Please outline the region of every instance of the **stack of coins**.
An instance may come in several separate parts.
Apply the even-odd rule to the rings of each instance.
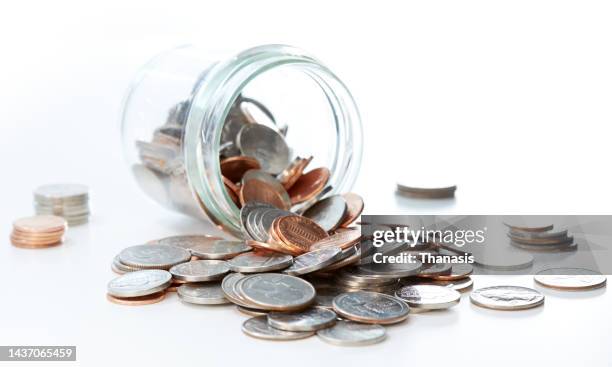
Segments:
[[[68,223],[71,226],[87,223],[89,218],[89,199],[87,186],[76,184],[52,184],[41,186],[34,190],[34,202],[35,210],[38,215],[54,215],[63,217]]]
[[[27,217],[16,220],[13,224],[13,230],[10,237],[12,244],[17,247],[26,248],[34,248],[34,249],[51,247],[62,243],[64,234],[67,227],[66,221],[61,217],[45,215],[39,216]]]
[[[535,227],[515,226],[507,225],[509,229],[507,235],[510,239],[513,246],[524,250],[550,252],[555,251],[574,251],[578,248],[573,237],[568,235],[568,230],[556,231],[553,230],[553,225]]]
[[[404,184],[400,183],[397,183],[397,192],[402,195],[414,198],[431,199],[453,198],[454,197],[457,186],[453,185],[454,186],[428,187],[417,187]]]

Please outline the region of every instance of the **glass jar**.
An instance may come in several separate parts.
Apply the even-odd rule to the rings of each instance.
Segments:
[[[311,167],[327,167],[331,173],[325,195],[347,192],[351,189],[359,170],[362,152],[362,131],[358,109],[349,91],[336,75],[314,57],[297,48],[284,45],[263,45],[226,57],[191,46],[177,48],[159,55],[153,59],[140,70],[129,88],[123,104],[121,122],[123,144],[126,157],[138,184],[151,198],[165,206],[193,216],[206,218],[224,230],[234,234],[241,233],[240,211],[226,190],[220,169],[219,156],[227,146],[223,135],[232,128],[229,123],[238,111],[245,118],[244,104],[257,114],[258,121],[265,120],[283,134],[293,156],[313,156]]]

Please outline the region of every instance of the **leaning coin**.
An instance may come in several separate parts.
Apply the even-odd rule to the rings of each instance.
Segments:
[[[322,239],[316,242],[309,247],[311,251],[327,247],[339,247],[344,250],[353,246],[357,244],[361,238],[361,232],[357,229],[345,230],[347,231],[338,232],[328,237]]]
[[[224,277],[221,283],[221,288],[223,293],[226,298],[236,305],[246,307],[250,306],[242,300],[234,291],[234,286],[237,281],[245,277],[245,275],[238,273],[230,273]]]
[[[347,211],[340,226],[343,227],[347,227],[356,220],[361,214],[364,208],[364,202],[362,198],[358,195],[354,193],[347,193],[342,195],[345,200],[347,204]]]
[[[383,326],[374,324],[365,324],[348,321],[338,321],[333,327],[316,331],[317,335],[324,341],[331,344],[342,346],[361,346],[374,344],[383,341],[386,336],[386,331]]]
[[[406,286],[396,291],[395,296],[405,301],[412,307],[422,309],[430,310],[445,309],[453,306],[459,303],[461,297],[460,293],[452,289],[446,287],[434,285],[417,285],[413,286]]]
[[[250,229],[246,227],[246,224],[248,216],[251,212],[260,208],[273,208],[273,206],[269,204],[253,201],[251,201],[242,206],[240,213],[241,226],[244,234],[249,238],[254,239],[253,235],[247,230]]]
[[[302,175],[288,191],[292,204],[298,204],[309,200],[315,197],[322,192],[330,178],[331,172],[326,168],[323,167],[314,169]]]
[[[389,295],[379,293],[358,291],[360,292],[345,293],[338,296],[333,300],[333,310],[342,317],[355,321],[366,323],[379,324],[391,324],[400,322],[406,319],[409,313],[409,306],[403,301]]]
[[[539,306],[544,303],[544,295],[534,289],[516,286],[493,286],[475,290],[471,292],[470,299],[472,303],[478,306],[498,310],[523,310]]]
[[[337,247],[327,247],[322,249],[309,252],[305,254],[295,257],[291,266],[283,271],[285,273],[291,275],[301,275],[313,272],[324,268],[338,260],[342,255],[342,250]]]
[[[248,273],[253,273],[268,272],[283,269],[289,267],[292,263],[293,259],[291,255],[281,254],[270,254],[247,252],[228,260],[228,264],[231,270],[235,272]]]
[[[123,263],[130,266],[145,269],[168,269],[177,264],[179,264],[190,260],[191,256],[190,251],[181,248],[156,244],[147,244],[143,245],[131,246],[121,251],[119,255],[119,260]]]
[[[282,274],[268,273],[258,274],[248,276],[238,282],[239,293],[248,301],[262,308],[271,310],[286,311],[300,310],[305,308],[313,302],[316,292],[313,286],[308,282],[300,278]]]
[[[226,304],[231,302],[225,297],[220,285],[216,283],[211,284],[209,283],[199,283],[184,284],[177,288],[177,293],[181,300],[188,303],[212,305],[213,304]]]
[[[553,268],[540,271],[534,277],[535,282],[542,286],[559,290],[577,291],[582,290],[590,290],[606,286],[606,277],[598,272],[586,269],[576,268]]]
[[[314,331],[304,331],[300,332],[294,331],[287,331],[274,328],[269,325],[267,321],[267,316],[256,316],[245,321],[242,326],[242,331],[249,336],[261,339],[272,340],[293,340],[305,338],[314,335]]]
[[[339,195],[334,195],[319,201],[307,209],[302,215],[311,219],[327,232],[329,232],[337,228],[342,223],[347,211],[347,204],[344,198]]]
[[[138,297],[152,294],[165,290],[171,283],[171,274],[164,270],[139,270],[141,271],[130,272],[116,278],[109,282],[107,288],[107,292],[112,296],[124,298],[129,297]]]
[[[313,307],[303,311],[290,313],[282,312],[272,312],[268,314],[268,324],[277,329],[292,331],[314,331],[332,326],[336,322],[337,314],[329,309]]]
[[[220,259],[230,259],[242,253],[247,252],[253,249],[243,241],[221,240],[217,240],[215,241],[208,241],[207,243],[193,246],[191,249],[192,254],[198,258],[215,260]]]
[[[217,280],[222,278],[229,271],[229,267],[226,261],[218,260],[198,260],[184,263],[173,266],[169,271],[175,279],[182,280],[188,282],[199,282]]]
[[[260,124],[245,124],[240,130],[236,139],[237,144],[240,150],[243,155],[255,158],[259,163],[264,171],[274,175],[281,173],[290,164],[290,151],[282,135],[270,128]]]

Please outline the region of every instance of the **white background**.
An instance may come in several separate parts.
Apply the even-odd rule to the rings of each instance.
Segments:
[[[347,83],[360,106],[366,135],[362,173],[354,190],[365,196],[367,214],[437,213],[490,214],[610,214],[610,125],[612,114],[612,4],[604,1],[529,1],[512,1],[333,2],[204,1],[190,2],[14,2],[4,5],[0,15],[0,151],[2,174],[0,268],[4,286],[0,302],[0,345],[77,345],[80,365],[309,365],[316,363],[370,366],[378,364],[409,365],[611,365],[612,296],[603,291],[570,295],[548,292],[545,307],[516,313],[486,311],[472,306],[467,298],[449,312],[414,315],[403,324],[388,328],[388,341],[366,348],[339,348],[324,343],[315,337],[291,343],[272,343],[249,338],[239,331],[244,317],[231,307],[198,307],[181,304],[174,294],[157,305],[132,308],[113,305],[105,300],[105,285],[114,275],[110,270],[111,259],[121,248],[167,235],[207,230],[199,222],[164,210],[146,198],[133,183],[121,155],[118,121],[120,103],[126,87],[137,68],[158,52],[188,42],[233,51],[264,43],[285,43],[303,47],[319,57]],[[37,251],[16,249],[7,242],[13,218],[32,214],[31,191],[36,185],[53,182],[76,182],[90,185],[93,215],[90,225],[70,229],[67,242],[56,249]],[[439,179],[459,184],[456,200],[431,203],[399,198],[393,193],[397,176],[412,180]],[[531,277],[506,278],[476,278],[476,287],[504,283],[532,285]]]

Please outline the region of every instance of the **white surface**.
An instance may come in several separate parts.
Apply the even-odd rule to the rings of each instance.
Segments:
[[[77,345],[79,365],[175,365],[310,366],[316,363],[362,366],[387,365],[611,365],[611,292],[564,294],[548,292],[545,307],[517,313],[487,311],[473,307],[465,296],[460,305],[447,312],[413,315],[406,323],[388,328],[388,341],[368,348],[337,348],[314,338],[295,342],[275,343],[251,339],[239,331],[244,317],[231,307],[198,307],[181,304],[174,294],[160,304],[131,308],[111,304],[105,300],[105,285],[114,276],[110,269],[111,258],[123,247],[166,235],[206,230],[196,221],[162,210],[138,191],[122,161],[117,122],[120,102],[131,75],[152,55],[176,45],[192,42],[235,50],[262,43],[285,43],[300,46],[319,56],[348,83],[360,106],[366,134],[363,170],[355,191],[364,195],[368,214],[434,213],[513,214],[526,213],[609,213],[612,202],[609,161],[612,88],[611,3],[602,1],[529,1],[506,2],[470,1],[402,2],[402,7],[381,1],[372,6],[335,2],[203,2],[106,2],[98,4],[51,2],[13,2],[0,13],[0,32],[3,42],[0,76],[0,153],[3,171],[0,221],[5,245],[0,247],[0,273],[5,282],[0,311],[0,345]],[[69,230],[65,245],[45,251],[20,250],[9,245],[8,236],[13,218],[31,214],[31,190],[39,184],[61,181],[84,183],[91,187],[93,217],[90,224]],[[395,177],[436,176],[459,184],[456,201],[429,204],[394,196]],[[532,286],[531,277],[503,279],[493,277],[476,279],[476,287],[502,283]]]

